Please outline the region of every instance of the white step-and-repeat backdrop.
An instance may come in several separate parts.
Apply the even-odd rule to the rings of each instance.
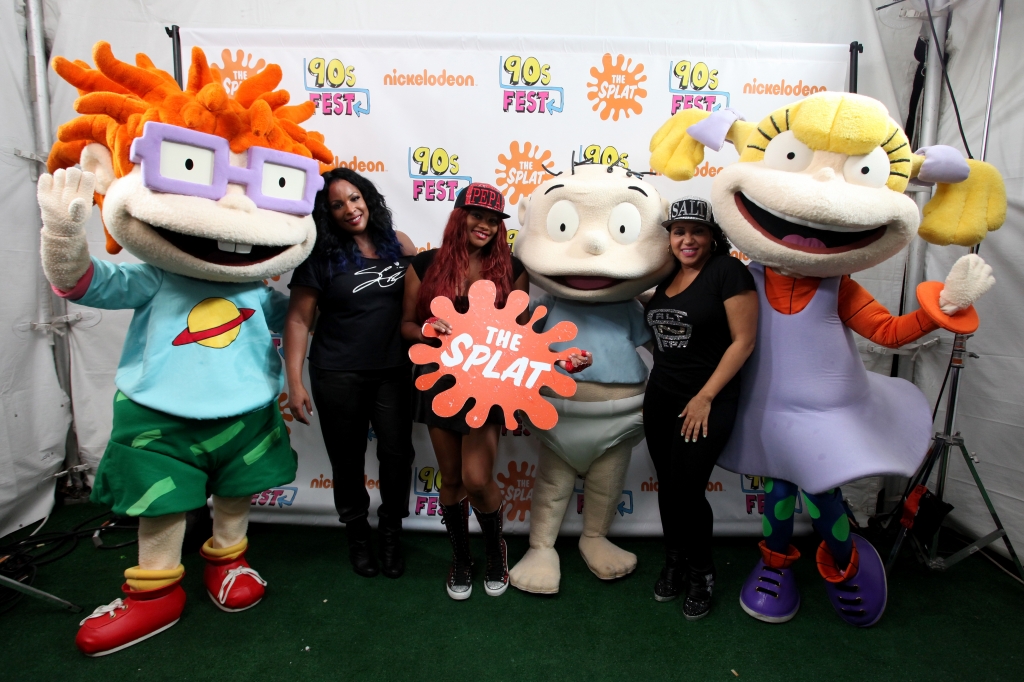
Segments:
[[[201,47],[230,90],[268,63],[280,64],[293,103],[309,99],[317,105],[316,115],[303,125],[323,133],[339,164],[364,174],[379,186],[394,214],[396,227],[409,235],[421,250],[436,247],[457,191],[471,181],[489,182],[502,190],[515,217],[518,202],[545,178],[541,163],[556,172],[569,169],[572,156],[649,171],[648,139],[661,123],[680,108],[718,109],[729,105],[756,121],[778,106],[820,90],[845,90],[848,46],[834,45],[536,37],[182,29],[185,69],[193,46]],[[317,420],[308,428],[285,415],[299,460],[298,477],[292,484],[253,496],[253,520],[337,525],[332,496],[332,476]],[[501,437],[496,475],[506,503],[506,529],[512,532],[527,533],[538,441],[527,429]],[[719,534],[760,534],[763,490],[760,480],[716,469],[707,488]],[[644,442],[636,447],[612,532],[619,535],[660,535],[657,499],[658,483]],[[436,464],[424,426],[414,426],[416,454],[407,528],[440,530]],[[685,194],[708,195],[711,178],[737,155],[728,145],[719,153],[710,151],[696,178],[685,186],[658,176],[650,179],[669,200]],[[369,431],[365,481],[371,496],[371,515],[379,502],[374,432]],[[579,532],[586,481],[580,479],[566,515],[562,532]],[[286,291],[287,275],[271,284]],[[797,524],[805,531],[809,520],[800,513]],[[508,220],[511,237],[518,224]]]

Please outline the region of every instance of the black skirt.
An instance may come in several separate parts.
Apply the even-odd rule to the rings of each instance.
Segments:
[[[415,378],[437,370],[440,366],[436,364],[416,365],[414,372],[413,399],[413,420],[418,423],[422,423],[430,427],[440,428],[466,435],[470,433],[470,428],[465,418],[476,402],[474,398],[470,398],[458,414],[450,417],[441,417],[435,414],[432,409],[432,401],[436,395],[454,386],[456,382],[455,378],[450,375],[442,376],[429,390],[421,391],[415,387]],[[502,408],[496,405],[491,407],[485,423],[504,425],[505,421]]]

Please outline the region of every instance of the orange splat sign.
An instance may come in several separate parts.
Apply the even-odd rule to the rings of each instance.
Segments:
[[[494,305],[496,291],[493,282],[480,280],[472,284],[468,293],[469,309],[466,314],[458,313],[448,298],[441,296],[432,299],[431,313],[451,324],[452,332],[439,337],[443,344],[439,347],[416,343],[409,351],[410,360],[419,365],[438,363],[440,370],[417,377],[416,388],[428,390],[446,373],[456,378],[456,385],[433,398],[432,409],[439,417],[455,416],[471,397],[477,401],[465,418],[471,428],[483,427],[492,406],[497,405],[503,409],[506,426],[510,431],[518,428],[514,412],[521,409],[538,429],[551,429],[558,421],[557,411],[540,394],[541,386],[547,386],[562,397],[572,396],[576,390],[575,380],[555,370],[555,363],[581,351],[575,347],[558,352],[550,351],[550,344],[574,339],[578,328],[570,322],[561,322],[548,331],[538,334],[531,327],[548,312],[544,306],[538,306],[527,325],[519,325],[515,319],[529,305],[529,294],[516,290],[510,292],[504,309],[496,309]],[[439,336],[430,326],[424,332],[431,337]]]
[[[605,54],[602,59],[602,70],[592,66],[589,73],[596,81],[587,83],[587,98],[594,102],[592,109],[598,111],[602,120],[607,120],[610,116],[613,121],[618,121],[620,113],[625,113],[627,119],[631,113],[642,114],[643,107],[639,100],[647,97],[647,90],[639,86],[647,80],[647,76],[643,74],[644,66],[641,62],[631,69],[632,61],[621,54],[613,61],[611,54]]]

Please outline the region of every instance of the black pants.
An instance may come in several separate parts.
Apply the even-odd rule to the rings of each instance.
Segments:
[[[706,498],[706,488],[717,459],[727,443],[735,421],[737,401],[714,399],[708,421],[708,437],[700,436],[697,440],[686,443],[681,435],[682,419],[678,416],[691,397],[670,392],[648,384],[644,402],[644,422],[648,449],[658,475],[658,501],[666,548],[682,551],[689,565],[696,569],[705,569],[712,564],[711,544],[713,529],[713,512]]]
[[[346,523],[368,516],[369,496],[365,486],[364,473],[365,454],[368,440],[368,426],[372,425],[377,441],[376,453],[379,462],[380,487],[382,502],[378,510],[378,518],[398,520],[407,516],[414,452],[411,439],[412,425],[410,399],[411,369],[404,367],[384,370],[352,372],[324,370],[310,366],[311,388],[334,478],[333,489],[335,504],[341,522]]]

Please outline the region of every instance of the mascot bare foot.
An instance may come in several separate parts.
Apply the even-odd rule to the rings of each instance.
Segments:
[[[832,605],[842,620],[863,628],[879,621],[887,604],[886,577],[880,556],[866,539],[852,533],[839,486],[864,477],[888,475],[912,476],[925,456],[932,433],[931,409],[922,392],[910,382],[866,372],[856,348],[852,331],[880,345],[898,348],[940,328],[971,334],[979,324],[972,304],[994,284],[991,269],[976,255],[966,255],[956,262],[945,282],[926,282],[916,289],[920,310],[894,317],[850,276],[895,256],[918,234],[932,243],[970,246],[1001,225],[1006,213],[1005,188],[997,171],[986,163],[965,159],[952,147],[934,146],[911,153],[906,135],[880,102],[855,94],[819,93],[773,112],[757,125],[744,122],[729,108],[711,114],[693,109],[677,113],[651,140],[651,166],[680,181],[691,178],[706,145],[718,150],[727,139],[740,151],[740,161],[719,172],[711,188],[715,213],[729,240],[750,258],[759,298],[758,342],[744,369],[736,426],[717,464],[734,472],[764,477],[766,495],[760,558],[741,591],[740,604],[746,613],[764,622],[781,623],[794,617],[801,603],[792,566],[801,554],[790,544],[795,506],[800,495],[822,542],[814,557]],[[939,185],[921,220],[916,204],[903,194],[910,178]]]
[[[296,125],[313,114],[311,103],[287,108],[288,93],[274,90],[282,76],[275,64],[244,81],[230,97],[211,72],[202,51],[195,48],[186,91],[141,53],[133,66],[115,59],[108,43],[99,42],[93,54],[97,69],[55,57],[54,70],[83,93],[74,105],[84,115],[62,126],[37,190],[42,216],[41,254],[45,274],[58,295],[89,307],[134,310],[115,380],[112,434],[95,478],[92,500],[111,507],[116,514],[139,517],[139,565],[126,570],[122,596],[83,619],[75,642],[86,655],[102,657],[165,631],[179,620],[185,604],[181,550],[187,511],[206,505],[208,491],[213,494],[213,536],[202,546],[205,591],[218,608],[229,613],[249,609],[263,598],[266,581],[246,562],[247,526],[252,494],[293,481],[297,464],[276,400],[283,386],[281,362],[269,334],[282,328],[288,300],[260,280],[291,270],[308,256],[316,236],[310,214],[315,193],[323,184],[316,159],[329,163],[332,157],[319,136]],[[85,229],[94,201],[100,205],[110,253],[126,248],[142,264],[116,264],[89,256]]]
[[[578,547],[589,568],[599,579],[610,580],[630,574],[636,567],[636,556],[615,546],[606,537],[618,507],[632,449],[643,437],[642,407],[647,370],[636,349],[650,340],[640,304],[633,298],[662,280],[674,267],[667,246],[667,235],[661,225],[666,207],[654,187],[623,167],[585,164],[542,183],[520,207],[521,230],[516,240],[516,252],[530,273],[532,282],[549,293],[538,302],[548,307],[544,330],[566,319],[579,328],[573,343],[593,351],[594,364],[577,375],[577,393],[570,399],[548,398],[559,412],[559,422],[551,431],[535,430],[542,443],[530,513],[530,550],[510,571],[510,584],[524,591],[543,594],[558,593],[560,580],[560,561],[554,546],[578,474],[585,476],[582,536]]]

